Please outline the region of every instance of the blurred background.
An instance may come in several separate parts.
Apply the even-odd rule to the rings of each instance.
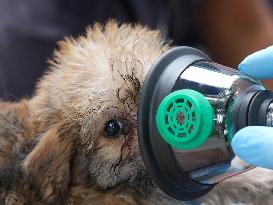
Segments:
[[[151,28],[160,30],[163,36],[173,40],[173,45],[187,45],[202,48],[217,62],[235,68],[246,55],[273,44],[273,0],[111,0],[23,0],[0,0],[0,98],[4,100],[17,100],[23,97],[30,97],[37,81],[47,67],[47,59],[51,57],[57,41],[68,35],[76,36],[82,34],[86,26],[95,22],[105,23],[110,17],[122,22],[137,22],[147,25]],[[265,82],[270,86],[270,81]]]

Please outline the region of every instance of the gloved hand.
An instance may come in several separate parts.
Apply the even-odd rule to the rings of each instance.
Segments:
[[[234,153],[240,158],[250,164],[270,169],[273,169],[273,128],[269,127],[255,126],[249,126],[238,131],[233,138],[231,143]],[[273,78],[273,46],[272,46],[265,49],[252,54],[245,58],[238,67],[240,72],[245,73],[251,76],[256,79],[268,79]]]

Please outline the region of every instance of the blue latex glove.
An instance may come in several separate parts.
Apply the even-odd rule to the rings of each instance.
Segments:
[[[273,78],[273,46],[270,46],[270,47],[254,53],[248,56],[240,63],[238,67],[240,72],[245,73],[251,76],[256,79],[269,79]]]
[[[273,169],[273,128],[269,127],[255,126],[249,126],[238,131],[233,138],[231,144],[234,152],[238,157],[247,162],[254,165],[266,168]],[[256,79],[268,79],[273,78],[273,46],[272,46],[265,49],[252,54],[247,57],[243,60],[239,66],[239,71],[247,74],[251,76]]]

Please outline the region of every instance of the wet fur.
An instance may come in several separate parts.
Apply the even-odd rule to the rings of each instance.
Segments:
[[[50,204],[115,205],[147,205],[152,204],[163,205],[173,205],[182,203],[168,197],[159,190],[149,176],[142,161],[138,146],[136,130],[136,114],[140,91],[145,76],[152,64],[170,46],[160,37],[160,33],[139,25],[119,25],[113,20],[102,26],[98,24],[86,29],[86,33],[78,38],[67,38],[59,43],[59,47],[49,62],[49,69],[38,83],[36,91],[31,99],[24,99],[19,102],[1,102],[0,107],[0,204],[12,205],[35,204]],[[249,203],[264,200],[269,192],[263,190],[272,190],[273,186],[271,181],[267,179],[263,181],[255,180],[245,174],[219,186],[201,201],[206,204],[219,204],[244,201],[248,199],[243,193],[251,196]],[[112,139],[106,136],[103,131],[104,124],[112,118],[121,121],[125,130],[118,138]]]

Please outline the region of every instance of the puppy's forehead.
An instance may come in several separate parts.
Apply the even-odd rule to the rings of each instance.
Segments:
[[[113,56],[110,59],[110,69],[112,76],[113,83],[113,87],[116,92],[116,96],[119,101],[123,103],[127,101],[128,102],[138,104],[138,100],[141,88],[146,74],[151,64],[144,61],[146,60],[137,58],[133,54],[128,54],[121,57]]]
[[[105,115],[122,115],[136,121],[136,117],[139,100],[140,90],[146,73],[148,69],[147,65],[144,65],[142,61],[141,61],[133,55],[129,54],[130,55],[123,55],[119,56],[113,55],[109,58],[109,63],[107,68],[101,68],[106,71],[100,75],[96,80],[96,87],[91,90],[95,91],[92,98],[96,100],[91,103],[95,102],[95,106],[104,110]]]

